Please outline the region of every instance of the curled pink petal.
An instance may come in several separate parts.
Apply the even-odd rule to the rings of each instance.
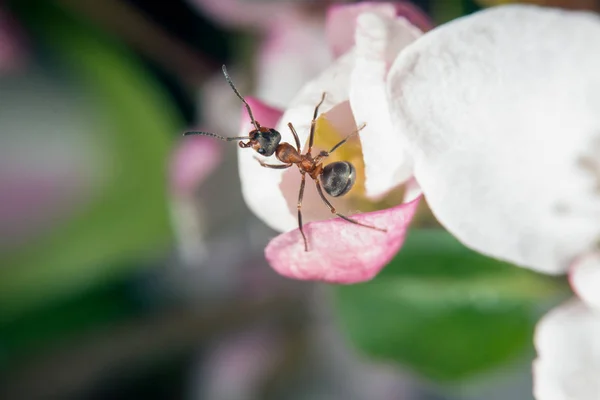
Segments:
[[[171,169],[171,186],[173,191],[177,193],[188,193],[196,188],[215,168],[220,163],[222,155],[222,145],[216,139],[200,136],[189,136],[182,140],[180,144],[176,149],[173,154]]]
[[[424,32],[432,29],[432,24],[426,15],[420,10],[412,4],[403,2],[365,2],[354,4],[336,4],[331,6],[327,12],[326,29],[326,37],[331,50],[336,58],[348,51],[355,43],[354,35],[357,17],[363,13],[373,13],[378,15],[387,19],[392,19],[395,17],[402,17],[408,20],[410,23]]]
[[[355,225],[338,218],[305,224],[304,229],[309,245],[309,252],[305,251],[301,235],[298,229],[279,235],[268,244],[265,250],[266,259],[276,271],[287,277],[304,280],[314,280],[335,283],[349,284],[370,280],[390,261],[403,244],[407,230],[420,200],[420,196],[414,200],[389,209],[356,215],[351,217],[362,223],[373,225],[388,230],[383,232]]]
[[[393,2],[397,16],[406,18],[410,23],[418,28],[423,32],[426,32],[430,30],[434,27],[433,23],[429,17],[420,9],[416,6],[411,3],[407,2]]]

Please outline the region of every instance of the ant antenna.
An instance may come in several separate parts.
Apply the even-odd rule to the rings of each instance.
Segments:
[[[246,101],[241,95],[233,83],[228,73],[225,65],[223,65],[222,68],[223,73],[228,83],[233,90],[237,96],[245,105],[250,118],[253,124],[257,131],[260,131],[259,125],[256,120],[255,120],[250,107],[248,103]]]
[[[250,137],[226,137],[209,132],[197,131],[188,131],[190,132],[186,132],[182,135],[186,136],[191,135],[200,135],[212,137],[223,141],[232,141],[250,139]]]
[[[330,154],[332,153],[338,148],[345,143],[352,137],[357,134],[363,129],[366,127],[366,123],[363,123],[362,125],[355,130],[344,139],[334,146],[328,153]]]

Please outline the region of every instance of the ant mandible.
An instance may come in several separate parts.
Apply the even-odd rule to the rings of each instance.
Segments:
[[[297,214],[299,229],[304,241],[305,251],[308,251],[308,242],[303,229],[302,215],[301,211],[306,179],[306,175],[312,178],[315,183],[318,194],[333,214],[351,223],[379,231],[386,232],[386,230],[359,222],[338,212],[323,193],[323,188],[331,197],[340,197],[347,193],[354,185],[356,178],[356,172],[352,163],[345,161],[337,161],[324,166],[322,160],[326,158],[361,130],[366,125],[364,124],[334,146],[328,151],[321,151],[316,157],[312,157],[312,149],[314,141],[316,123],[319,108],[325,100],[326,92],[322,96],[320,102],[316,105],[311,123],[308,147],[306,153],[302,155],[299,137],[292,123],[287,123],[294,137],[296,148],[287,142],[281,143],[281,134],[275,129],[262,126],[255,120],[249,105],[241,95],[233,83],[224,64],[222,68],[226,80],[237,96],[244,103],[254,128],[247,136],[239,137],[225,137],[210,132],[194,131],[185,132],[184,135],[203,135],[226,141],[233,141],[240,140],[238,144],[241,148],[251,148],[264,157],[269,157],[275,154],[276,158],[283,163],[278,165],[265,163],[257,158],[262,167],[274,169],[286,169],[297,165],[301,174],[301,180],[297,206]],[[242,140],[248,140],[245,144]]]

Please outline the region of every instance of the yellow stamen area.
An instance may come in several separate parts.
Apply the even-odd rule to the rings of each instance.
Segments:
[[[361,143],[358,137],[360,133],[351,138],[323,161],[325,165],[338,161],[348,161],[354,165],[356,172],[356,181],[353,187],[346,195],[348,197],[364,197],[365,193],[365,169]],[[339,132],[327,118],[325,114],[321,114],[316,121],[314,144],[312,155],[316,155],[321,150],[328,151],[353,132]],[[315,147],[318,151],[314,151]]]
[[[366,197],[365,183],[366,179],[364,159],[359,135],[360,131],[340,147],[331,155],[324,160],[324,165],[337,161],[349,161],[354,165],[356,172],[356,181],[354,187],[344,196],[346,200],[355,211],[365,212],[389,208],[403,202],[404,198],[404,186],[402,185],[393,189],[379,200],[371,200]],[[334,146],[353,132],[340,132],[327,118],[326,113],[317,118],[313,154],[314,156],[321,150],[329,151]]]

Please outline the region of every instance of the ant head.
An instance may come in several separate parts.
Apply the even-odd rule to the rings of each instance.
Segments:
[[[223,64],[222,71],[228,83],[236,95],[244,104],[254,128],[247,136],[241,137],[226,137],[209,132],[194,131],[186,132],[183,135],[202,135],[212,137],[223,141],[248,140],[246,143],[240,141],[238,145],[242,148],[253,148],[259,154],[263,156],[268,157],[274,154],[281,140],[281,135],[277,130],[270,128],[261,126],[256,120],[248,103],[241,95],[233,83],[224,65]]]
[[[264,127],[260,127],[259,130],[254,130],[249,133],[250,141],[247,143],[240,142],[240,147],[246,148],[247,147],[251,147],[259,154],[263,156],[268,157],[274,154],[281,140],[281,134],[275,129]]]

